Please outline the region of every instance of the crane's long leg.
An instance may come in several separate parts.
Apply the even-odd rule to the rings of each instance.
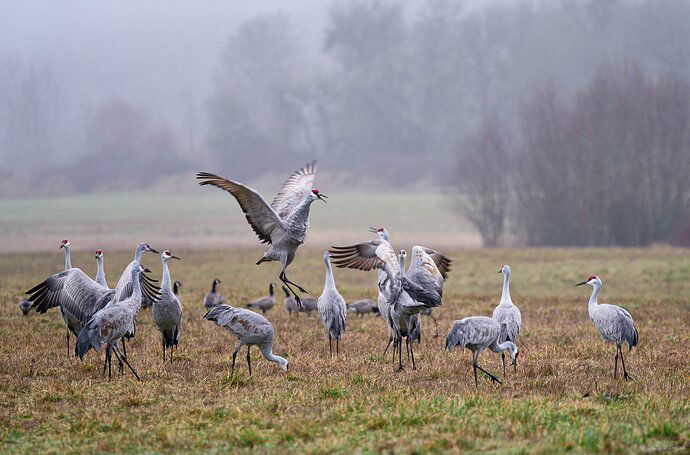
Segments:
[[[503,372],[505,378],[506,375],[506,365],[505,356],[505,352],[501,352],[502,363],[503,367]]]
[[[249,372],[250,377],[252,373],[251,365],[250,348],[249,344],[247,347],[247,360]]]
[[[173,355],[175,348],[174,344],[173,346],[172,344],[170,347],[170,362],[173,363]]]
[[[622,348],[619,348],[620,352],[622,367],[623,365],[624,375],[624,380],[633,380],[633,376],[629,375],[626,369],[623,355],[622,350]]]
[[[287,284],[290,284],[296,287],[300,292],[305,293],[309,293],[304,288],[288,279],[286,275],[284,268],[281,274],[282,276],[281,281],[282,281]]]
[[[383,356],[385,356],[387,352],[387,351],[391,344],[393,340],[393,339],[392,335],[389,335],[389,340],[384,351]]]
[[[232,362],[231,367],[231,377],[234,373],[234,370],[235,366],[237,353],[239,352],[242,346],[242,343],[240,343],[233,352]]]
[[[413,370],[416,370],[416,366],[414,358],[413,345],[413,343],[409,343],[410,355],[411,355],[412,367]]]
[[[67,327],[66,332],[66,340],[68,357],[69,359],[70,353],[70,332],[69,327]]]
[[[614,374],[613,376],[614,380],[616,379],[617,375],[617,369],[620,346],[617,346],[616,348],[616,352],[614,360]]]
[[[111,378],[111,353],[112,349],[110,344],[108,344],[106,351],[106,360],[108,364],[108,382],[110,382]]]
[[[332,360],[332,338],[330,333],[330,331],[328,335],[329,339],[329,349],[330,357]]]
[[[398,372],[404,370],[403,366],[402,365],[402,336],[399,332],[397,335],[396,343],[398,347],[398,357],[399,363],[398,368],[394,371]]]
[[[116,355],[122,361],[128,366],[139,382],[141,379],[137,373],[134,369],[130,364],[125,356],[121,354],[117,345],[114,345],[114,351]]]
[[[118,368],[121,374],[124,374],[124,365],[122,361],[123,360],[118,360]],[[125,357],[127,356],[126,351],[126,345],[124,337],[120,339],[123,347],[123,356]]]
[[[165,340],[162,336],[162,351],[163,361],[165,364],[166,358],[166,349]]]
[[[473,370],[475,382],[475,388],[478,389],[478,384],[477,371],[477,367],[476,363],[473,363]]]
[[[500,384],[502,383],[499,379],[487,371],[477,364],[476,367],[476,368],[480,370],[488,376],[492,381],[493,382],[497,382]]]
[[[286,287],[294,297],[298,307],[298,309],[302,309],[302,305],[300,297],[297,294],[292,288],[289,283],[291,283],[286,278],[284,270],[280,272],[279,278],[281,281]]]
[[[435,332],[434,339],[439,338],[438,327],[437,319],[432,315],[434,314],[429,314],[430,317],[433,321],[435,325]]]
[[[408,335],[405,339],[405,342],[407,359],[408,363],[410,360],[410,339]]]
[[[336,355],[339,356],[339,337],[336,337]]]

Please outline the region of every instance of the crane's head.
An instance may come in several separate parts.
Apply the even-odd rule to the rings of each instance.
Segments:
[[[287,372],[289,367],[288,360],[284,359],[286,358],[278,357],[277,362],[280,367],[283,371]]]
[[[137,248],[137,251],[146,252],[150,252],[158,254],[160,253],[155,249],[151,248],[149,244],[145,242],[140,242]]]
[[[215,278],[212,283],[213,286],[214,284],[214,286],[222,283],[220,279],[219,278]]]
[[[511,341],[511,343],[508,348],[510,356],[510,357],[512,361],[511,365],[513,366],[517,366],[517,360],[519,353],[517,346],[513,343]]]
[[[96,259],[100,259],[103,258],[103,254],[102,250],[98,249],[97,251],[96,249],[95,257]]]
[[[601,280],[598,276],[594,275],[593,275],[588,278],[588,279],[577,284],[574,286],[588,285],[595,286],[599,286],[603,285]]]
[[[376,233],[379,237],[380,239],[388,241],[389,239],[389,235],[387,230],[383,227],[376,228],[372,227],[370,227],[370,232]]]
[[[141,264],[136,264],[132,269],[132,274],[133,280],[138,278],[138,276],[142,273],[146,272],[148,270],[141,266]]]
[[[506,264],[502,266],[502,267],[498,272],[499,274],[502,273],[506,276],[509,277],[511,272],[510,266],[507,264]]]
[[[326,250],[323,257],[325,262],[329,263],[328,262],[330,261],[331,255],[330,251]]]
[[[320,193],[318,189],[314,188],[310,193],[312,200],[316,200],[318,199],[324,202],[326,202],[327,196],[321,193]]]
[[[63,248],[68,247],[71,245],[68,239],[63,239],[65,240],[62,240],[61,244],[59,248],[59,249]]]
[[[166,262],[171,259],[175,259],[179,260],[182,259],[172,254],[169,250],[165,250],[161,255],[162,259]]]

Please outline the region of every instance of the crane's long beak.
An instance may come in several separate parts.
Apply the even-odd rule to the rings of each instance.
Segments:
[[[172,255],[171,258],[174,259],[181,260],[181,258],[174,255]]]
[[[324,202],[328,202],[325,200],[329,197],[323,194],[320,193],[317,195],[318,199],[322,200]]]
[[[157,249],[150,248],[150,250],[149,251],[156,254],[160,254],[159,251],[155,250]]]
[[[59,248],[60,249],[61,249],[66,245],[62,244],[61,244]]]
[[[501,268],[498,272],[498,274],[501,274],[502,273],[502,269]]]
[[[151,270],[147,268],[144,268],[144,273],[151,273]]]
[[[575,287],[587,284],[587,281],[582,281],[584,282],[581,282],[575,285]]]

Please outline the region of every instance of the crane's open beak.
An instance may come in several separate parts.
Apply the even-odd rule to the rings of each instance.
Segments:
[[[144,268],[144,273],[151,273],[151,270],[147,268]]]
[[[60,249],[62,249],[65,245],[66,244],[61,244],[59,248]]]
[[[575,285],[576,287],[579,286],[587,284],[587,281],[582,281],[584,282],[581,282]]]
[[[323,194],[319,193],[318,195],[317,193],[317,198],[323,201],[324,202],[328,202],[325,200],[329,197]]]
[[[174,259],[181,260],[181,258],[174,255],[172,255],[171,258]]]

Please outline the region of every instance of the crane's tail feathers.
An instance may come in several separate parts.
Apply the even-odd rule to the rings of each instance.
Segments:
[[[633,324],[632,329],[632,333],[628,334],[627,339],[629,346],[629,353],[632,349],[632,347],[637,346],[639,339],[639,335],[637,330],[635,326]]]
[[[99,352],[102,345],[99,335],[99,327],[92,321],[85,325],[82,329],[77,338],[77,342],[75,350],[75,353],[82,361],[88,350],[93,349]]]
[[[205,315],[203,319],[209,320],[215,322],[219,325],[223,326],[223,317],[227,315],[234,309],[229,305],[225,304],[221,304],[211,308]]]

